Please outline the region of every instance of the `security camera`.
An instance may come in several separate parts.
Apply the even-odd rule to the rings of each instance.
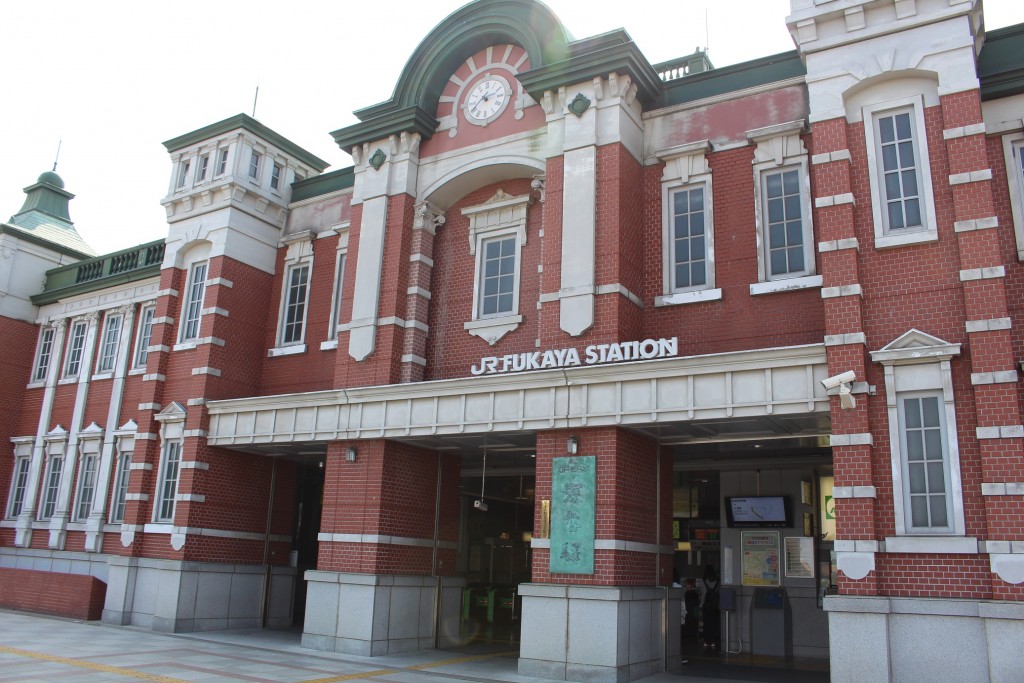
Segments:
[[[483,512],[488,512],[488,506],[484,500],[480,499],[479,500],[475,500],[473,504],[475,508]]]
[[[821,383],[825,389],[833,389],[852,382],[855,380],[856,376],[854,371],[847,371],[840,374],[829,377],[821,381]]]

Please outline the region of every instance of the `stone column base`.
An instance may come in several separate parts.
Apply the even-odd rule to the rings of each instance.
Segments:
[[[1020,651],[1024,638],[1024,603],[1017,602],[961,600],[946,598],[910,598],[843,596],[827,596],[823,604],[829,616],[831,679],[833,683],[872,681],[891,683],[918,681],[988,681],[1003,683],[1021,681]]]
[[[437,577],[417,576],[357,574],[312,570],[305,573],[307,584],[307,601],[301,646],[314,649],[366,656],[378,656],[435,647],[435,603],[439,586]],[[456,646],[459,633],[462,578],[441,577],[440,629],[438,647]]]
[[[193,562],[111,556],[109,560],[108,585],[102,620],[106,623],[138,626],[164,632],[187,632],[232,629],[262,628],[261,608],[267,567],[263,565],[245,565]],[[291,625],[292,601],[296,569],[287,567],[272,567],[267,622],[268,628],[286,628]]]
[[[601,587],[548,584],[521,584],[518,589],[523,601],[521,645],[518,671],[520,675],[559,680],[599,683],[623,683],[680,667],[679,645],[682,588],[668,589],[653,587]]]

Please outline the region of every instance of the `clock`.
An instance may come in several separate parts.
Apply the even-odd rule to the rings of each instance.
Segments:
[[[510,88],[508,83],[503,77],[487,74],[484,78],[474,85],[465,98],[464,110],[467,121],[477,125],[486,125],[498,117],[506,108],[510,99]]]

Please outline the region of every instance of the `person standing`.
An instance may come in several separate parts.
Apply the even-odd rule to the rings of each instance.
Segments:
[[[703,631],[704,649],[711,652],[717,652],[720,648],[720,615],[719,600],[720,578],[717,570],[714,566],[709,564],[705,569],[702,581],[704,588],[704,596],[701,607],[701,612],[703,623]]]

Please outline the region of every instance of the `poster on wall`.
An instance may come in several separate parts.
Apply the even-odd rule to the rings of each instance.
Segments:
[[[814,578],[814,554],[813,537],[786,537],[785,542],[785,574],[787,578]]]
[[[742,531],[741,536],[742,568],[742,586],[780,586],[780,548],[779,531]]]
[[[596,501],[596,456],[575,456],[553,458],[551,518],[551,532],[549,562],[550,573],[594,574],[595,505]]]
[[[835,502],[833,496],[833,490],[834,480],[833,476],[822,476],[819,480],[820,502],[821,536],[821,540],[826,541],[835,541],[835,529],[836,525],[835,510]]]

